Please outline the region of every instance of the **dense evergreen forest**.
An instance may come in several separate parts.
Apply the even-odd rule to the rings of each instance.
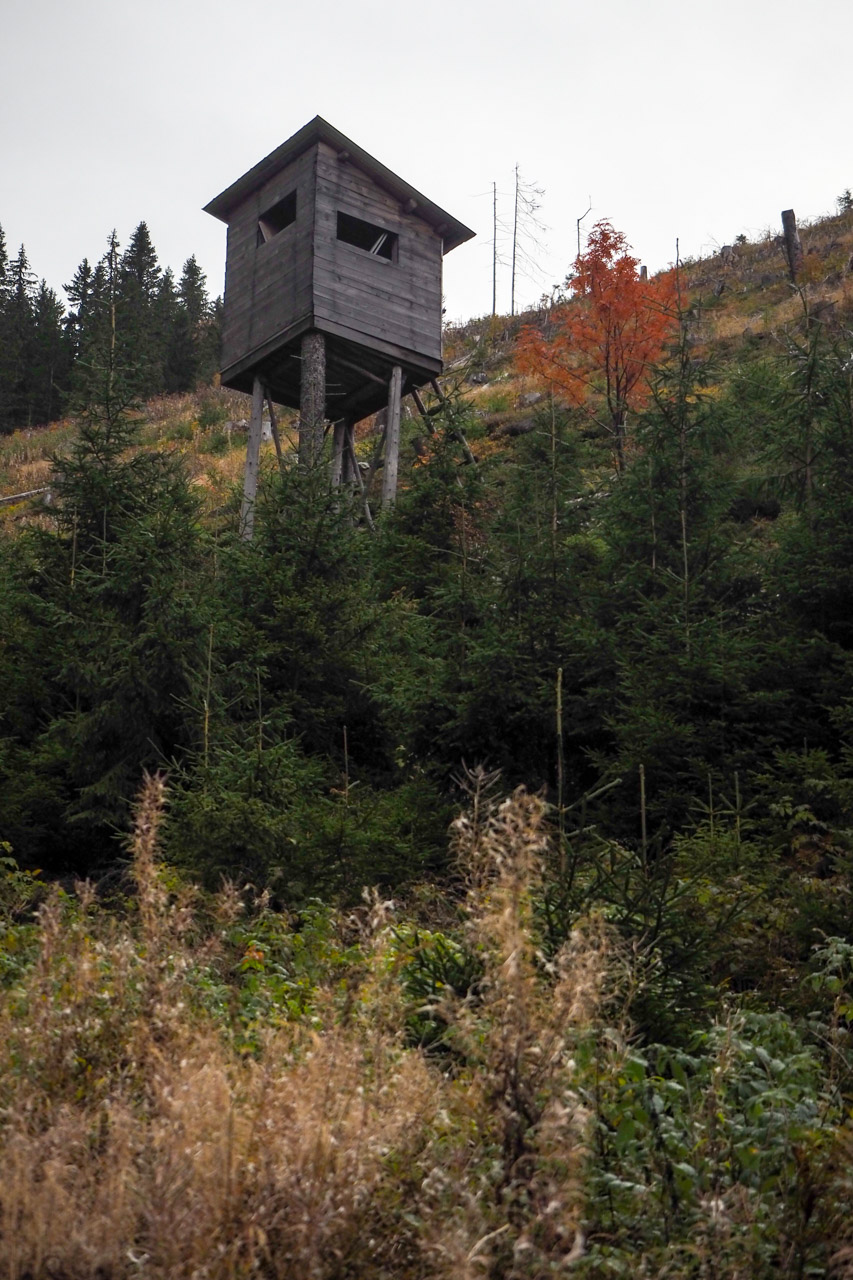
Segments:
[[[84,258],[65,288],[70,307],[66,310],[57,293],[33,273],[23,244],[11,260],[0,226],[0,434],[53,421],[85,401],[91,390],[91,357],[114,309],[122,366],[133,373],[133,392],[140,397],[187,390],[209,379],[218,367],[218,306],[207,297],[205,277],[193,255],[185,263],[178,282],[169,268],[161,269],[145,222],[140,222],[123,253],[113,232],[103,257],[94,265]]]
[[[131,248],[74,277],[75,314],[58,332],[90,379],[73,446],[57,460],[52,507],[0,532],[0,836],[6,855],[0,956],[5,1187],[0,1196],[0,1251],[12,1275],[427,1277],[750,1277],[851,1276],[853,1045],[853,423],[852,294],[820,312],[813,283],[776,283],[786,322],[715,346],[701,339],[710,301],[670,279],[657,361],[620,401],[579,362],[581,294],[535,317],[521,341],[515,321],[483,320],[450,334],[447,402],[430,402],[434,435],[413,417],[404,424],[410,464],[395,507],[369,527],[357,495],[329,491],[326,463],[308,473],[268,456],[251,543],[237,537],[237,501],[208,503],[175,449],[145,443],[139,397],[175,366],[134,327],[170,308],[189,322],[189,289],[158,281],[137,233]],[[102,321],[111,278],[138,300]],[[636,276],[616,238],[622,294]]]

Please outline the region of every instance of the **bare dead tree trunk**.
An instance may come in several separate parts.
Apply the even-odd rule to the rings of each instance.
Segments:
[[[513,235],[511,286],[511,315],[515,316],[515,294],[518,236],[519,201],[519,165],[515,166],[515,189]]]
[[[493,279],[492,302],[492,317],[494,318],[496,314],[496,288],[497,266],[497,200],[496,181],[493,184]]]
[[[576,221],[577,229],[577,257],[580,258],[581,252],[581,224],[592,210],[591,195],[588,202],[588,207],[584,214],[579,217]]]

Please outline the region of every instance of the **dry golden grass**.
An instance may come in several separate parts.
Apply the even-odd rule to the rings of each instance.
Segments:
[[[594,1023],[611,973],[609,936],[597,923],[578,929],[554,959],[546,965],[534,942],[533,901],[542,884],[547,843],[544,801],[520,789],[498,806],[484,803],[482,772],[474,774],[471,811],[456,822],[454,832],[459,860],[468,877],[468,929],[472,945],[485,964],[480,999],[476,1004],[450,1004],[446,1012],[473,1071],[467,1085],[465,1124],[475,1131],[480,1149],[498,1154],[499,1177],[490,1189],[501,1209],[497,1213],[484,1186],[481,1195],[459,1197],[441,1213],[442,1231],[430,1243],[444,1275],[472,1278],[484,1274],[543,1275],[568,1264],[581,1250],[582,1167],[586,1152],[584,1137],[588,1116],[575,1089],[575,1066],[571,1051],[579,1029]]]
[[[521,791],[497,808],[475,793],[475,815],[456,830],[461,860],[471,882],[467,910],[471,943],[483,953],[484,977],[476,998],[443,997],[455,1048],[449,1067],[407,1042],[404,968],[416,958],[396,928],[393,905],[369,896],[363,909],[339,923],[358,953],[343,992],[339,970],[317,989],[310,1017],[261,1030],[257,1053],[242,1052],[228,1031],[226,1016],[205,1012],[197,977],[219,964],[241,899],[231,889],[205,910],[192,889],[170,886],[158,864],[158,829],[165,805],[162,781],[148,779],[139,804],[132,853],[137,896],[129,917],[109,914],[81,887],[74,902],[54,891],[39,910],[36,959],[3,991],[0,1007],[0,1271],[1,1280],[101,1280],[266,1277],[470,1280],[487,1274],[537,1276],[577,1255],[585,1113],[573,1090],[572,1042],[593,1020],[608,969],[607,938],[595,931],[578,935],[551,966],[541,964],[533,939],[531,909],[545,843],[543,802]]]
[[[63,421],[48,427],[18,431],[6,436],[0,436],[0,496],[22,492],[46,483],[50,475],[52,455],[62,454],[76,435],[76,429],[71,422]]]

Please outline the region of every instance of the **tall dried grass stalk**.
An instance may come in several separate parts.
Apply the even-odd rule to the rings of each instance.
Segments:
[[[214,964],[239,906],[233,888],[203,921],[190,895],[168,888],[158,861],[157,839],[166,796],[162,779],[145,779],[131,845],[139,915],[110,916],[83,886],[73,900],[56,892],[40,910],[38,956],[0,996],[0,1280],[226,1280],[260,1275],[274,1280],[420,1280],[495,1275],[534,1276],[577,1255],[584,1114],[573,1089],[572,1041],[599,1001],[607,948],[602,936],[580,936],[548,965],[535,948],[532,904],[545,838],[542,802],[520,791],[498,808],[478,803],[476,822],[457,827],[456,839],[470,872],[470,937],[486,958],[480,992],[452,1009],[458,1054],[452,1071],[406,1043],[400,948],[394,944],[393,905],[374,895],[340,929],[361,941],[344,997],[335,973],[313,1003],[313,1018],[267,1029],[257,1054],[241,1053],[222,1018],[203,1010],[193,976]]]
[[[431,1246],[452,1276],[541,1275],[574,1262],[582,1253],[582,1171],[588,1115],[578,1095],[573,1047],[589,1027],[601,1002],[609,965],[609,941],[605,930],[595,922],[578,929],[558,955],[548,960],[537,946],[534,907],[541,884],[548,841],[543,800],[521,788],[500,803],[487,800],[488,779],[482,772],[470,775],[472,798],[469,812],[454,824],[454,840],[459,863],[469,882],[467,913],[471,944],[484,962],[484,976],[475,997],[459,1003],[448,1015],[470,1068],[464,1078],[464,1099],[456,1097],[465,1129],[492,1158],[487,1179],[480,1164],[470,1166],[465,1196],[453,1187],[457,1203],[453,1231],[444,1227]],[[432,1178],[443,1186],[438,1170]]]

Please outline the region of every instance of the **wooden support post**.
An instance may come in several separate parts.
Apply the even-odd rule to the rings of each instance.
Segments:
[[[253,384],[252,407],[248,438],[246,462],[244,476],[244,490],[240,518],[240,536],[245,540],[251,540],[253,535],[255,502],[257,493],[260,447],[262,432],[264,389],[260,379],[256,376]]]
[[[346,446],[348,423],[346,419],[340,419],[334,423],[333,428],[334,435],[333,442],[333,452],[331,482],[333,488],[339,488],[343,482],[347,463]]]
[[[399,457],[401,410],[402,368],[398,365],[394,365],[390,379],[385,454],[382,491],[382,507],[386,508],[395,502],[396,497]]]
[[[283,475],[284,465],[283,455],[277,421],[273,403],[268,392],[266,396],[270,419],[270,423],[271,431],[275,447],[279,469]]]
[[[324,336],[316,331],[303,336],[301,348],[300,424],[299,429],[299,466],[302,471],[310,470],[319,462],[322,452],[324,429],[326,382],[326,357]]]
[[[345,430],[343,466],[342,482],[346,485],[355,481],[353,461],[355,457],[355,440],[354,435],[355,425],[354,421],[347,421]]]
[[[431,435],[435,435],[436,429],[431,417],[424,404],[418,390],[414,388],[411,393],[417,409],[423,419],[428,430]]]
[[[355,372],[356,372],[366,379],[383,386],[387,385],[386,381],[363,366],[344,358],[338,353],[336,353],[336,364]]]
[[[786,253],[788,261],[791,280],[795,283],[803,262],[803,253],[798,231],[794,209],[782,211],[781,215]]]
[[[357,458],[354,451],[354,445],[352,436],[347,436],[347,442],[351,464],[356,481],[361,495],[364,512],[367,523],[372,532],[376,531],[369,505]]]

